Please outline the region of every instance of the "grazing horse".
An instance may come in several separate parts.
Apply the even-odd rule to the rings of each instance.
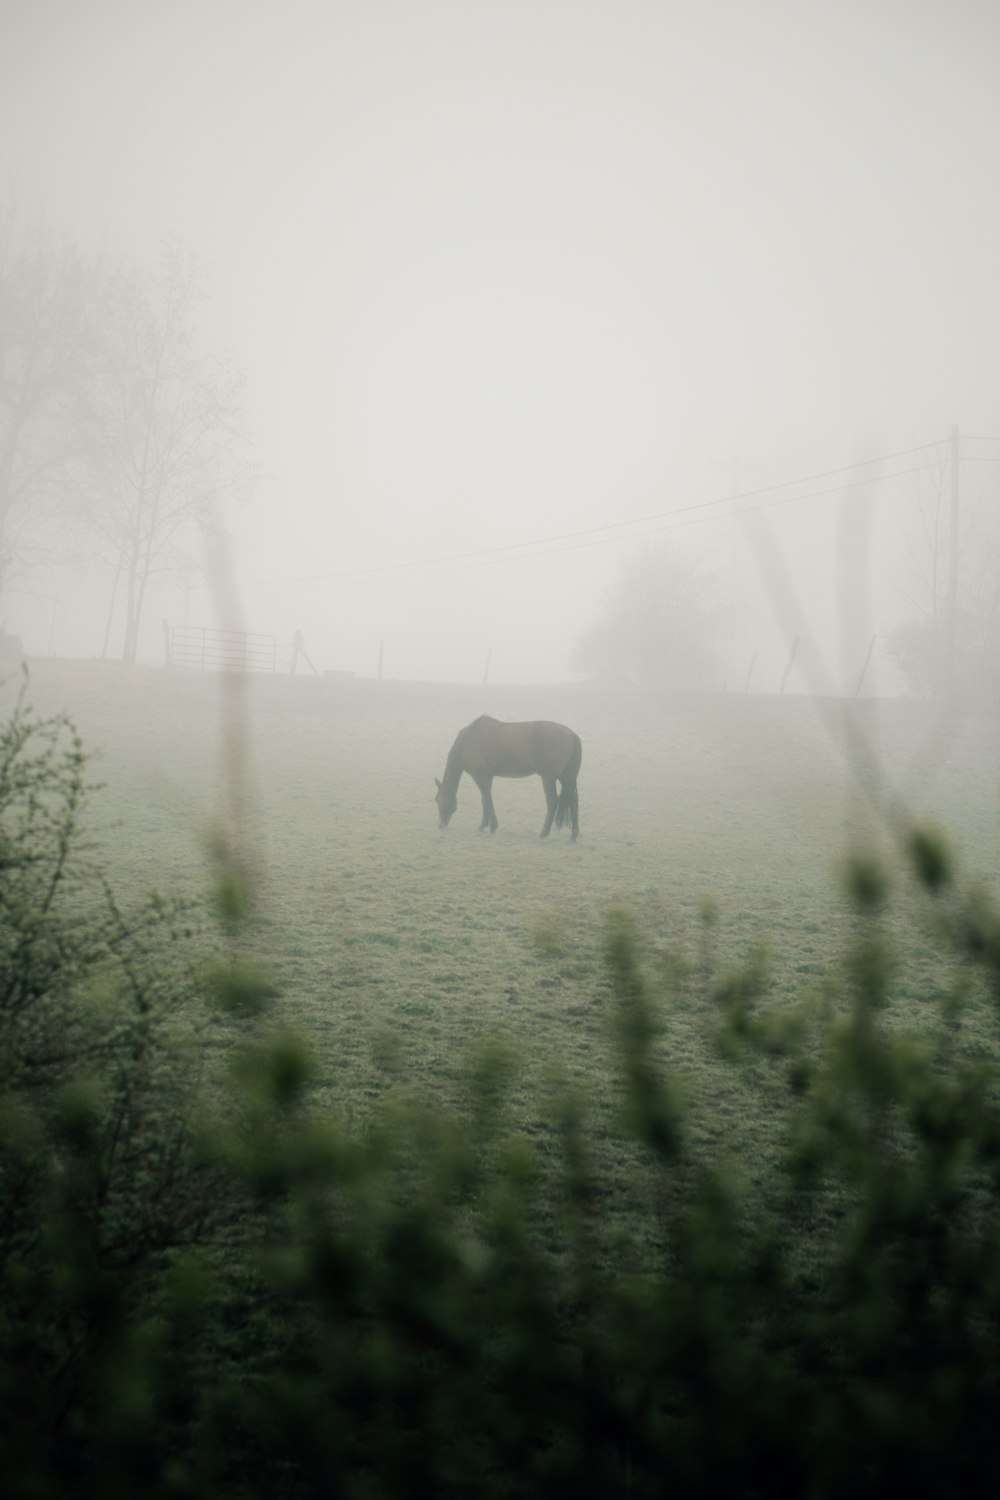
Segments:
[[[548,809],[540,837],[547,837],[554,821],[561,828],[569,818],[574,841],[579,835],[577,778],[583,754],[579,736],[566,726],[548,721],[506,723],[483,715],[459,732],[449,752],[443,779],[436,780],[440,828],[445,828],[456,809],[458,784],[464,771],[472,777],[481,792],[483,815],[479,830],[496,831],[498,824],[492,800],[493,776],[522,777],[538,774],[542,780]]]

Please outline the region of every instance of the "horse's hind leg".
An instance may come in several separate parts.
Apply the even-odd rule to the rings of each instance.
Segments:
[[[544,838],[549,835],[556,812],[558,801],[556,786],[556,777],[552,775],[543,775],[542,779],[547,805],[547,811],[540,837]]]
[[[574,842],[579,836],[578,808],[579,804],[578,791],[575,777],[571,776],[563,780],[560,790],[556,808],[556,822],[558,827],[562,828],[569,819],[571,827],[571,838]]]

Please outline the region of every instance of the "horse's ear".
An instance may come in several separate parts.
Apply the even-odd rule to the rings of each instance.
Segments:
[[[441,783],[439,779],[434,777],[436,787],[439,789],[441,788]]]

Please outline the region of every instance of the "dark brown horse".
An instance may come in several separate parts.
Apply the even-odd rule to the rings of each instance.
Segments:
[[[503,723],[489,716],[482,716],[459,732],[449,753],[443,779],[436,780],[440,827],[445,828],[456,809],[458,784],[464,771],[472,777],[481,792],[483,813],[480,829],[495,832],[498,826],[492,798],[493,776],[520,777],[538,774],[542,779],[548,809],[540,837],[547,837],[554,821],[561,828],[569,818],[574,841],[579,835],[577,777],[583,755],[580,737],[566,726],[548,721]]]

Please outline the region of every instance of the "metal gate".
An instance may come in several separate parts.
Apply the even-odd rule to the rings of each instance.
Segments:
[[[210,670],[274,672],[276,668],[276,636],[238,631],[181,626],[171,627],[169,641],[169,664]]]

